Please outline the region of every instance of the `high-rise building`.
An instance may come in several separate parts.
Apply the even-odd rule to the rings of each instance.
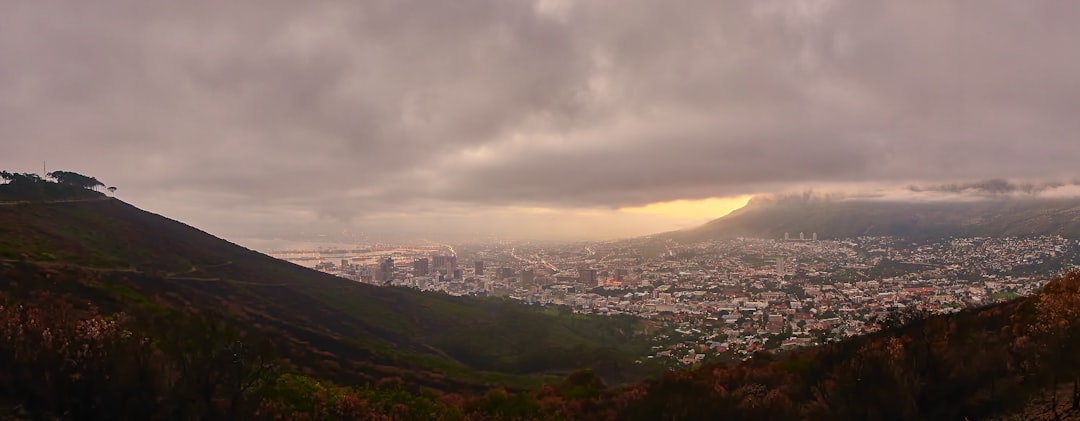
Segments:
[[[380,263],[379,269],[377,273],[377,280],[385,282],[390,281],[393,277],[393,271],[394,267],[393,258],[388,257]]]
[[[597,271],[594,269],[586,268],[579,268],[579,277],[578,282],[588,287],[594,287],[598,286],[598,280]]]
[[[526,268],[521,271],[520,276],[520,281],[523,283],[530,284],[534,282],[535,276],[534,270],[531,268]]]
[[[623,268],[616,268],[614,274],[615,280],[619,282],[623,282],[626,278],[628,274],[629,273],[627,269]]]
[[[447,261],[449,256],[441,255],[433,255],[431,258],[432,272],[438,272],[445,273],[446,269]]]
[[[457,266],[456,255],[432,255],[432,270],[452,275]]]
[[[478,276],[482,276],[484,273],[484,262],[479,260],[478,260],[474,262],[474,275]]]
[[[816,242],[817,240],[817,234],[815,231],[812,235],[812,240]]]
[[[429,263],[429,259],[425,258],[422,258],[414,260],[413,265],[413,274],[416,276],[427,276],[430,272]]]

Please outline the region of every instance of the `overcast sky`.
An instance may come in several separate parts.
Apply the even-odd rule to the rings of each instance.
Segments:
[[[0,169],[37,172],[45,159],[51,168],[83,172],[118,187],[121,199],[243,243],[302,232],[409,232],[435,235],[468,233],[588,239],[640,234],[691,225],[706,219],[618,211],[660,202],[856,186],[960,185],[988,179],[1074,181],[1080,158],[1080,1],[831,1],[458,0],[454,1],[85,1],[9,0],[0,2]]]

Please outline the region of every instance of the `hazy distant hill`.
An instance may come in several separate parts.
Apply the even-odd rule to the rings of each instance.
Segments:
[[[893,201],[812,199],[791,197],[779,199],[755,199],[745,207],[697,228],[668,234],[674,238],[689,241],[739,237],[782,238],[786,232],[796,239],[801,231],[809,239],[815,231],[821,239],[840,238],[866,235],[875,236],[897,236],[909,238],[925,238],[955,236],[1004,236],[1059,235],[1080,239],[1080,199],[990,199],[970,201],[936,202],[905,202]]]
[[[629,361],[646,350],[634,335],[639,321],[629,318],[591,318],[502,300],[461,298],[398,288],[379,288],[321,273],[240,247],[184,224],[109,198],[55,202],[17,203],[0,199],[0,261],[0,290],[28,295],[38,289],[73,294],[111,311],[121,310],[146,317],[173,312],[208,314],[227,319],[245,333],[273,340],[275,350],[305,372],[348,383],[394,377],[443,389],[462,390],[492,383],[523,386],[534,381],[523,376],[565,373],[581,367],[594,367],[611,380],[624,380],[642,367]],[[160,325],[168,330],[168,319]]]

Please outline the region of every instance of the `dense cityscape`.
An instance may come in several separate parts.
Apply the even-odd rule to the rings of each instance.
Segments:
[[[892,237],[865,237],[819,241],[816,233],[801,233],[778,239],[737,239],[688,244],[656,238],[559,245],[506,242],[452,246],[433,243],[403,247],[382,245],[309,251],[279,251],[273,255],[360,282],[471,296],[495,296],[587,314],[637,316],[649,321],[646,332],[655,343],[652,354],[643,356],[674,368],[715,360],[745,359],[759,350],[779,351],[831,341],[877,330],[889,316],[904,312],[945,313],[1035,293],[1045,282],[1077,266],[1080,241],[1051,236],[1024,238],[959,238],[914,242]]]

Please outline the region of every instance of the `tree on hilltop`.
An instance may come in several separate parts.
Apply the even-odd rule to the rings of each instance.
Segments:
[[[29,173],[13,173],[5,171],[0,171],[0,178],[10,184],[17,185],[23,185],[40,183],[42,180],[37,174]]]
[[[0,201],[43,201],[99,198],[105,196],[98,189],[106,186],[95,178],[68,171],[55,171],[43,177],[33,173],[17,173],[5,171],[0,171]]]
[[[94,190],[99,187],[104,187],[103,183],[93,177],[87,176],[73,172],[67,171],[55,171],[48,173],[48,176],[57,181],[57,183],[79,187],[90,190]]]

